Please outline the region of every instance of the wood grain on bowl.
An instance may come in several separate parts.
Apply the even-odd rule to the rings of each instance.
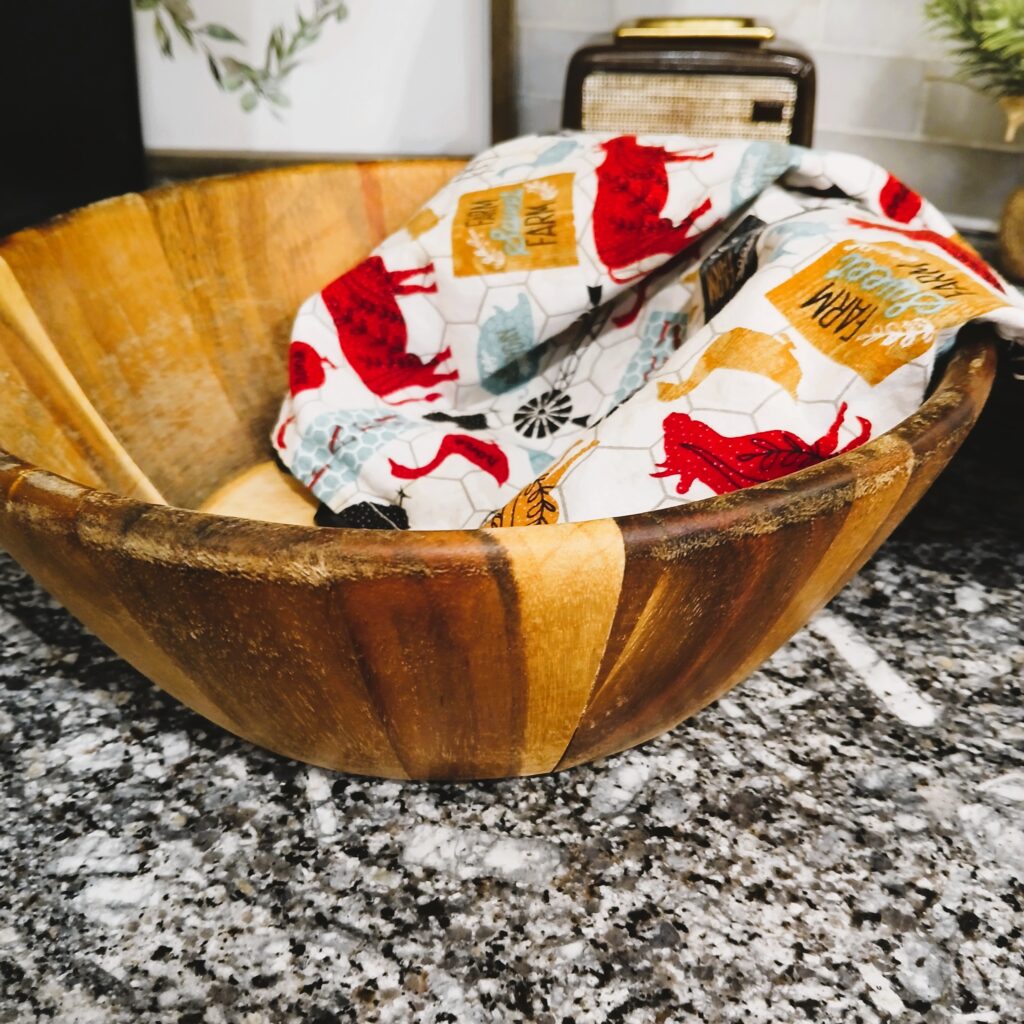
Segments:
[[[671,510],[613,520],[471,531],[397,532],[313,528],[315,505],[267,462],[268,437],[282,392],[291,317],[304,297],[354,263],[416,210],[461,165],[454,160],[292,168],[195,183],[105,202],[0,244],[0,542],[62,603],[145,675],[207,718],[263,746],[317,765],[397,778],[483,778],[551,771],[629,747],[672,727],[749,674],[857,571],[925,490],[970,430],[988,393],[995,362],[992,338],[977,333],[960,345],[927,403],[899,427],[854,451],[778,481]]]

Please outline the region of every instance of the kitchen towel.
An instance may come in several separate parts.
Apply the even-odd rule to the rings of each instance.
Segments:
[[[780,477],[856,447],[899,423],[922,402],[937,359],[968,320],[988,320],[1006,337],[1024,339],[1024,298],[987,266],[933,206],[883,169],[857,156],[765,142],[696,140],[684,137],[564,133],[515,139],[481,153],[367,258],[304,302],[295,321],[289,355],[289,388],[272,439],[283,464],[332,511],[334,525],[428,529],[541,525],[662,509]]]

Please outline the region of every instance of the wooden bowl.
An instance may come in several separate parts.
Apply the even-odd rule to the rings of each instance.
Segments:
[[[311,166],[202,181],[107,201],[0,242],[0,449],[0,542],[44,587],[124,658],[175,697],[230,731],[290,757],[351,772],[399,778],[462,779],[522,775],[564,768],[647,741],[707,705],[755,669],[854,574],[924,492],[969,431],[987,395],[995,364],[993,341],[978,336],[959,347],[929,401],[898,428],[852,452],[774,483],[662,512],[582,523],[490,531],[382,532],[312,528],[312,503],[268,463],[268,434],[283,390],[290,323],[300,300],[357,260],[399,225],[461,165],[440,160]],[[239,512],[287,522],[232,518],[216,512]]]

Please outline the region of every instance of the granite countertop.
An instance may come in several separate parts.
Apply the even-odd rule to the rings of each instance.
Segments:
[[[394,783],[330,774],[263,752],[215,728],[155,689],[51,602],[11,561],[0,555],[0,737],[3,811],[0,840],[0,1022],[247,1022],[474,1022],[825,1021],[1007,1022],[1024,1020],[1024,645],[1024,487],[1011,455],[984,458],[963,454],[881,552],[836,600],[743,686],[667,736],[636,750],[557,776],[467,785]]]

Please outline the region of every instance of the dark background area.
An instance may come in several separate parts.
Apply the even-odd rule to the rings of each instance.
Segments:
[[[131,5],[127,0],[7,0],[0,5],[0,123],[3,127],[5,157],[0,163],[0,236],[94,200],[145,187],[146,175],[138,101]]]

